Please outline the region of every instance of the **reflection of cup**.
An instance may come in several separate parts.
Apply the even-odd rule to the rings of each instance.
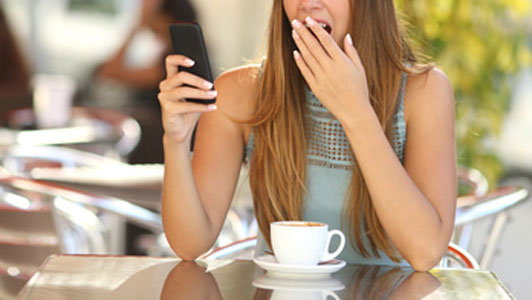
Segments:
[[[274,290],[272,294],[270,299],[273,300],[299,299],[312,300],[326,300],[333,299],[340,300],[337,294],[331,291],[301,291],[279,290]]]
[[[280,222],[275,222],[270,224],[272,249],[278,262],[283,264],[306,265],[316,265],[321,261],[327,261],[333,259],[340,254],[345,245],[345,235],[339,230],[334,230],[328,231],[328,225],[323,223],[299,221],[284,221]],[[328,249],[332,238],[335,234],[340,237],[340,243],[338,247],[334,252],[330,253]]]
[[[320,278],[288,278],[272,276],[268,274],[264,274],[264,275],[254,280],[252,284],[261,290],[272,290],[271,296],[266,299],[273,299],[277,300],[286,299],[300,299],[323,300],[339,299],[341,298],[334,292],[342,290],[346,287],[338,280],[330,277]]]
[[[70,121],[72,102],[76,87],[75,81],[69,77],[61,75],[38,74],[33,77],[33,107],[36,119],[37,127],[41,128],[62,127],[66,126]]]

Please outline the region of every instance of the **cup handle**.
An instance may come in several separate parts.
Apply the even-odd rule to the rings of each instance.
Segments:
[[[323,291],[322,294],[322,299],[327,300],[328,300],[330,296],[331,297],[336,300],[340,300],[340,299],[337,294],[332,291]]]
[[[327,241],[326,245],[325,252],[321,260],[322,261],[326,261],[331,260],[338,256],[341,252],[343,249],[345,245],[345,237],[342,231],[338,230],[339,229],[335,229],[328,232]],[[334,235],[338,235],[340,238],[340,243],[338,247],[333,253],[329,253],[328,249],[331,241]]]

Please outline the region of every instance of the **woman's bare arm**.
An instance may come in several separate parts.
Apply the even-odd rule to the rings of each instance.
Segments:
[[[245,139],[243,125],[237,123],[230,118],[245,119],[249,100],[249,80],[244,79],[250,70],[245,68],[228,72],[220,76],[215,83],[215,87],[219,92],[217,99],[218,109],[214,112],[205,113],[201,117],[198,124],[194,154],[191,162],[189,156],[188,143],[175,143],[167,133],[164,138],[165,154],[165,175],[163,187],[163,222],[168,241],[173,249],[182,259],[192,260],[207,251],[214,243],[221,229],[230,205],[236,186],[242,162]]]
[[[343,123],[366,182],[377,214],[386,232],[402,256],[417,270],[428,270],[438,262],[446,250],[453,229],[457,188],[456,183],[456,162],[454,132],[454,99],[452,89],[444,73],[434,68],[426,74],[418,76],[410,80],[405,97],[405,111],[407,126],[407,139],[405,148],[404,167],[400,162],[385,136],[377,118],[369,106],[367,113],[358,115],[356,119]]]

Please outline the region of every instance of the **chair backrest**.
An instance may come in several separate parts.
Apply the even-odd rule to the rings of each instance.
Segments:
[[[11,129],[3,129],[2,141],[0,141],[2,146],[23,145],[62,145],[103,155],[117,157],[125,160],[134,149],[140,141],[141,131],[140,126],[137,121],[121,112],[108,109],[84,107],[73,107],[72,112],[72,126],[64,128],[34,129],[26,129],[35,125],[35,117],[32,109],[22,109],[12,111],[8,114],[6,124]]]
[[[79,205],[74,207],[66,200],[48,195],[15,188],[4,182],[0,182],[0,298],[13,298],[22,287],[31,277],[46,258],[51,254],[64,253],[107,253],[107,248],[105,242],[106,230],[95,214],[91,211]]]
[[[439,264],[440,267],[447,268],[458,267],[463,268],[476,269],[480,269],[479,263],[477,261],[468,251],[462,248],[455,244],[450,243],[446,252],[446,253],[442,259]]]
[[[1,171],[0,176],[0,296],[7,290],[15,290],[33,274],[44,258],[51,254],[59,253],[96,254],[108,254],[109,246],[113,241],[109,233],[110,229],[103,221],[109,215],[117,216],[147,229],[155,234],[159,234],[163,232],[162,224],[160,215],[151,211],[119,199],[95,195],[45,182],[37,181],[25,178],[14,177]]]
[[[43,194],[16,188],[7,184],[0,179],[0,244],[14,246],[35,247],[46,248],[55,253],[106,253],[107,249],[104,240],[106,229],[93,212],[80,205],[74,205],[61,197]]]
[[[201,257],[204,259],[211,259],[209,260],[218,259],[249,259],[253,257],[253,251],[258,239],[254,236],[244,239],[213,249]]]
[[[126,201],[116,198],[97,195],[47,182],[34,180],[26,178],[12,176],[0,177],[0,185],[6,185],[16,189],[23,190],[28,192],[51,196],[52,197],[58,197],[83,206],[89,208],[99,211],[112,214],[123,218],[129,221],[155,233],[159,233],[163,232],[162,222],[160,214],[138,206]]]
[[[88,152],[70,148],[54,146],[24,146],[18,145],[0,149],[0,163],[7,174],[35,179],[55,182],[68,187],[126,200],[141,206],[156,210],[160,209],[161,188],[165,166],[161,164],[141,164],[131,165],[118,160]]]
[[[452,241],[472,253],[470,242],[475,233],[474,228],[475,224],[482,219],[493,218],[493,220],[486,236],[482,238],[483,245],[481,251],[476,256],[480,263],[480,269],[488,269],[492,261],[500,237],[502,233],[508,217],[508,211],[517,205],[528,199],[529,191],[523,187],[515,186],[504,186],[488,193],[484,197],[474,198],[468,197],[467,203],[457,207],[455,219],[455,230]],[[461,202],[459,197],[458,203]]]
[[[118,160],[109,158],[99,155],[84,151],[68,148],[55,146],[16,145],[0,149],[0,161],[2,166],[13,175],[30,177],[32,169],[41,168],[70,168],[108,166],[122,166],[126,164]]]

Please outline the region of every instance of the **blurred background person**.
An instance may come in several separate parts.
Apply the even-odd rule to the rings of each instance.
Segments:
[[[151,163],[162,162],[162,149],[161,145],[162,133],[160,118],[160,108],[157,100],[158,82],[165,76],[164,63],[164,57],[172,51],[168,30],[170,24],[177,21],[196,22],[196,13],[194,8],[188,0],[144,0],[139,3],[141,5],[138,21],[116,53],[97,67],[94,73],[94,81],[91,86],[87,104],[121,109],[139,121],[142,128],[142,139],[130,158],[130,162],[141,163]]]
[[[152,100],[159,80],[164,77],[164,66],[161,61],[166,54],[171,52],[171,43],[168,32],[168,27],[172,22],[179,21],[196,22],[196,13],[188,0],[144,0],[141,4],[141,11],[138,23],[132,30],[128,37],[120,48],[111,58],[100,65],[96,72],[96,77],[113,80],[129,86],[136,92],[134,96],[140,97],[140,100]],[[142,93],[148,92],[149,97]]]

